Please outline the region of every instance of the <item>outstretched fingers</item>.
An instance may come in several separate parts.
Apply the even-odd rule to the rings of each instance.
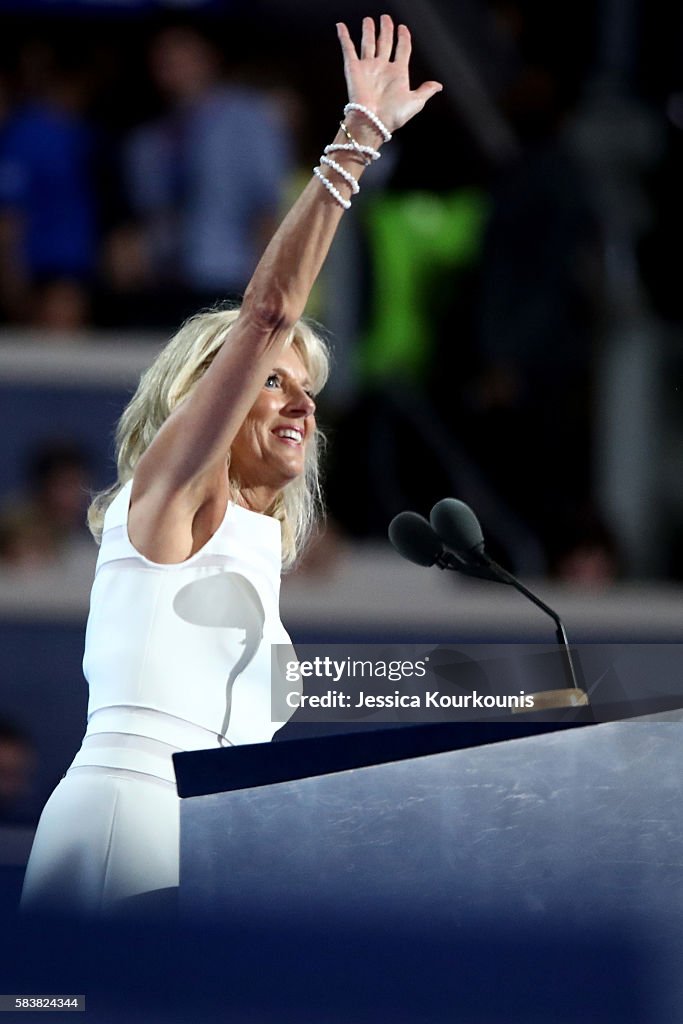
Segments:
[[[378,36],[376,32],[375,20],[371,17],[364,17],[362,25],[362,36],[359,55],[345,23],[337,23],[337,32],[345,61],[364,59],[369,60],[376,58],[390,62],[393,51],[395,62],[407,64],[410,58],[412,48],[411,35],[407,26],[400,24],[395,32],[393,18],[387,14],[383,14],[380,19]],[[394,53],[394,41],[397,46]]]

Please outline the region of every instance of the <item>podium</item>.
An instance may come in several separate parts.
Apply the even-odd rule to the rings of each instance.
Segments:
[[[416,936],[439,933],[447,944],[474,940],[482,956],[517,956],[519,972],[528,972],[530,1008],[550,977],[598,965],[608,993],[629,992],[630,1013],[640,998],[648,1004],[641,1018],[649,1024],[683,1018],[683,980],[679,968],[683,951],[683,699],[660,702],[660,712],[590,725],[580,720],[551,723],[525,720],[405,727],[248,747],[174,755],[181,803],[180,909],[192,918],[255,922],[290,935],[324,924],[328,937],[370,928],[380,935],[405,937],[407,965]],[[594,1014],[590,1020],[642,1019],[621,1009],[613,1017]]]

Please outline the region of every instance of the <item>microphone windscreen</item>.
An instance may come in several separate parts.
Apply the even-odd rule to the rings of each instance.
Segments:
[[[405,558],[419,565],[428,567],[434,564],[443,550],[443,545],[426,519],[417,513],[410,511],[405,511],[398,514],[390,523],[388,531],[390,540],[395,549]]]
[[[471,508],[461,501],[453,498],[445,498],[435,504],[430,514],[431,525],[438,536],[445,545],[453,551],[466,553],[479,548],[483,548],[484,542],[482,530],[478,520]]]

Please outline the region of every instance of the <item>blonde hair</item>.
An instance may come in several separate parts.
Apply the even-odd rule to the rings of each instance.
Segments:
[[[119,420],[115,437],[118,480],[114,485],[95,496],[88,511],[88,525],[98,544],[101,539],[106,510],[123,486],[132,478],[138,462],[173,409],[187,397],[206,371],[225,342],[239,314],[239,308],[221,308],[198,313],[186,321],[141,377],[138,387]],[[284,569],[292,565],[323,511],[319,467],[320,456],[324,443],[324,436],[317,430],[307,447],[304,474],[283,489],[265,512],[282,523],[282,560]],[[308,322],[299,319],[292,330],[286,344],[292,344],[306,367],[313,392],[318,393],[326,382],[329,369],[328,349],[324,340]],[[239,496],[239,482],[231,478],[232,501]]]

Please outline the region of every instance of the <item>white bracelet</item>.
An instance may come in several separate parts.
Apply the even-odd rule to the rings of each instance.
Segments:
[[[343,110],[345,116],[351,111],[355,110],[365,116],[375,127],[382,136],[385,142],[389,142],[392,138],[392,135],[384,124],[376,114],[366,107],[360,104],[354,103],[347,103]]]
[[[365,166],[370,166],[371,162],[380,158],[380,152],[369,146],[363,146],[354,141],[347,143],[332,144],[325,147],[324,153],[326,154],[338,151],[355,152],[362,157]]]
[[[321,167],[317,166],[313,168],[313,172],[337,202],[347,211],[351,206],[350,200],[345,199],[339,191],[334,185],[322,172]]]
[[[358,194],[360,190],[359,184],[355,177],[341,165],[334,160],[325,155],[320,158],[320,164],[328,166],[341,176],[351,188],[353,195]]]

